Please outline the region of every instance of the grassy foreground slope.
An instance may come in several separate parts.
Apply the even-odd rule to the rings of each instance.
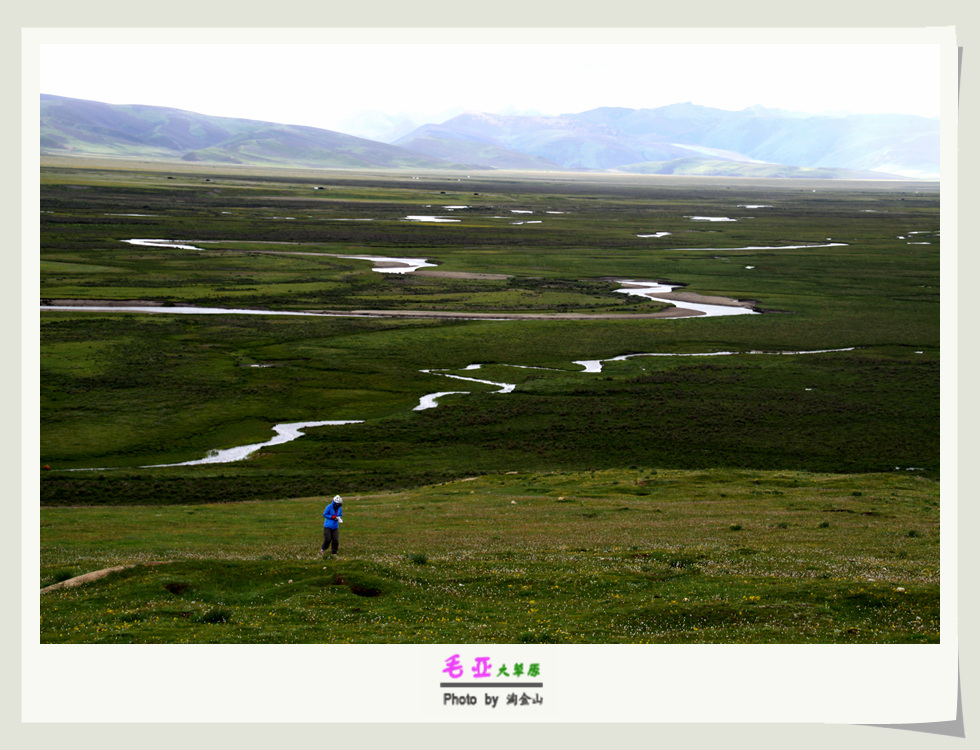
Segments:
[[[939,640],[938,485],[911,475],[820,475],[795,472],[649,471],[514,474],[477,478],[403,492],[348,497],[339,558],[319,560],[317,524],[324,498],[197,506],[42,509],[42,585],[111,565],[134,565],[94,583],[42,593],[41,638],[42,642],[155,643],[298,643],[328,640],[334,643],[927,643]]]

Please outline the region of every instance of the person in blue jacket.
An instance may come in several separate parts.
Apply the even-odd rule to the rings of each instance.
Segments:
[[[337,554],[339,546],[339,524],[343,522],[342,517],[342,499],[338,494],[326,507],[323,513],[324,519],[324,534],[323,543],[321,549],[321,554],[325,553],[330,546],[333,556]]]

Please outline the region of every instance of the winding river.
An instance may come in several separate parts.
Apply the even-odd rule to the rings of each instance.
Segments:
[[[329,420],[325,421],[281,423],[272,428],[276,436],[267,441],[220,450],[212,450],[203,458],[176,463],[144,465],[138,468],[159,468],[229,463],[244,460],[260,449],[294,440],[302,436],[307,428],[356,424],[363,424],[366,420]],[[606,359],[586,360],[577,360],[572,363],[581,366],[581,374],[597,374],[602,372],[604,363],[621,361],[639,357],[702,357],[748,355],[802,355],[854,351],[856,347],[834,349],[783,351],[768,352],[759,350],[682,353],[635,353]],[[488,380],[456,374],[443,369],[422,369],[421,373],[497,387],[492,393],[503,394],[511,393],[517,388],[517,384]],[[421,411],[437,407],[439,398],[450,395],[469,395],[474,391],[439,391],[422,396],[414,411]],[[555,368],[500,364],[495,366],[528,369],[559,370]],[[482,368],[483,364],[471,364],[458,371],[475,371]],[[63,471],[101,471],[107,468],[80,468]]]
[[[684,298],[662,296],[673,292],[684,285],[642,280],[613,279],[622,286],[617,292],[665,302],[699,317],[731,315],[758,314],[752,307],[736,304],[717,304]],[[141,306],[54,305],[40,308],[100,312],[128,312],[190,314],[244,314],[321,316],[368,317],[366,313],[270,311],[222,308]],[[423,258],[396,258],[387,256],[338,254],[284,251],[262,251],[280,254],[317,255],[372,262],[374,272],[393,274],[406,274],[438,265]],[[156,239],[130,239],[123,242],[139,246],[191,250],[204,250],[199,246],[215,241]],[[721,251],[795,249],[810,247],[826,247],[842,245],[843,243],[795,245],[782,247],[706,248]],[[429,217],[407,217],[416,220]],[[503,320],[508,318],[499,317],[494,319]]]
[[[722,316],[752,314],[758,314],[758,312],[750,307],[731,305],[712,304],[687,300],[680,300],[663,296],[665,294],[670,294],[682,285],[665,284],[658,282],[627,280],[615,280],[624,287],[615,291],[629,295],[640,296],[654,300],[666,302],[684,310],[691,310],[703,316]]]
[[[351,420],[341,421],[334,420],[328,421],[285,423],[278,424],[273,427],[276,437],[264,442],[231,448],[223,450],[211,450],[205,458],[183,462],[149,466],[140,468],[154,468],[176,466],[185,466],[235,462],[246,458],[262,448],[292,441],[302,436],[305,428],[333,425],[340,425],[360,423],[364,420]]]
[[[274,437],[268,441],[220,450],[212,450],[203,458],[178,463],[147,465],[138,468],[156,468],[227,463],[244,460],[260,449],[300,438],[308,428],[362,424],[364,420],[323,421],[282,423],[273,426]],[[309,312],[151,305],[114,306],[87,305],[40,305],[41,310],[191,314],[275,315],[337,317],[376,317],[377,314]],[[662,301],[692,312],[698,317],[759,314],[750,307],[733,304],[717,304],[665,296],[674,294],[680,286],[661,282],[623,279],[615,280],[623,286],[616,292]],[[854,347],[839,349],[765,352],[761,351],[681,353],[636,353],[605,359],[574,361],[584,374],[602,373],[604,363],[624,360],[636,357],[694,357],[748,355],[800,355],[852,351]],[[344,255],[304,252],[295,254],[320,255],[373,262],[375,272],[405,274],[436,265],[425,259],[362,255]],[[470,372],[481,369],[482,364],[472,364],[454,372],[441,369],[419,371],[425,374],[497,387],[494,393],[505,394],[513,392],[518,384],[493,381],[457,374],[462,371]],[[202,250],[197,245],[182,241],[155,239],[133,239],[125,241],[138,246],[194,250]],[[467,395],[474,391],[440,391],[423,396],[414,410],[420,411],[437,407],[439,398],[451,395]],[[729,250],[780,249],[776,248],[729,248]],[[106,469],[86,468],[66,471],[97,471]],[[542,369],[526,365],[502,365],[512,367]],[[787,246],[791,248],[832,246],[828,245]]]

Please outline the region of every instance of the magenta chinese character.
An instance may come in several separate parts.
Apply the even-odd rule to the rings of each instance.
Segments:
[[[475,661],[475,665],[471,668],[473,673],[474,678],[483,678],[492,676],[491,673],[490,657],[476,657]]]
[[[451,678],[456,679],[462,676],[464,669],[459,660],[459,654],[455,654],[446,660],[447,667],[441,671],[449,674]]]

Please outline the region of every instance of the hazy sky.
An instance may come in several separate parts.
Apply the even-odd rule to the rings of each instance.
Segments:
[[[601,106],[651,108],[683,101],[735,111],[754,105],[808,112],[906,113],[934,117],[940,113],[940,47],[936,44],[804,44],[522,43],[223,43],[153,43],[41,43],[39,73],[40,92],[120,104],[135,103],[174,107],[204,114],[265,120],[335,129],[351,116],[362,111],[435,115],[455,108],[493,112],[511,108],[551,114],[578,112]]]

